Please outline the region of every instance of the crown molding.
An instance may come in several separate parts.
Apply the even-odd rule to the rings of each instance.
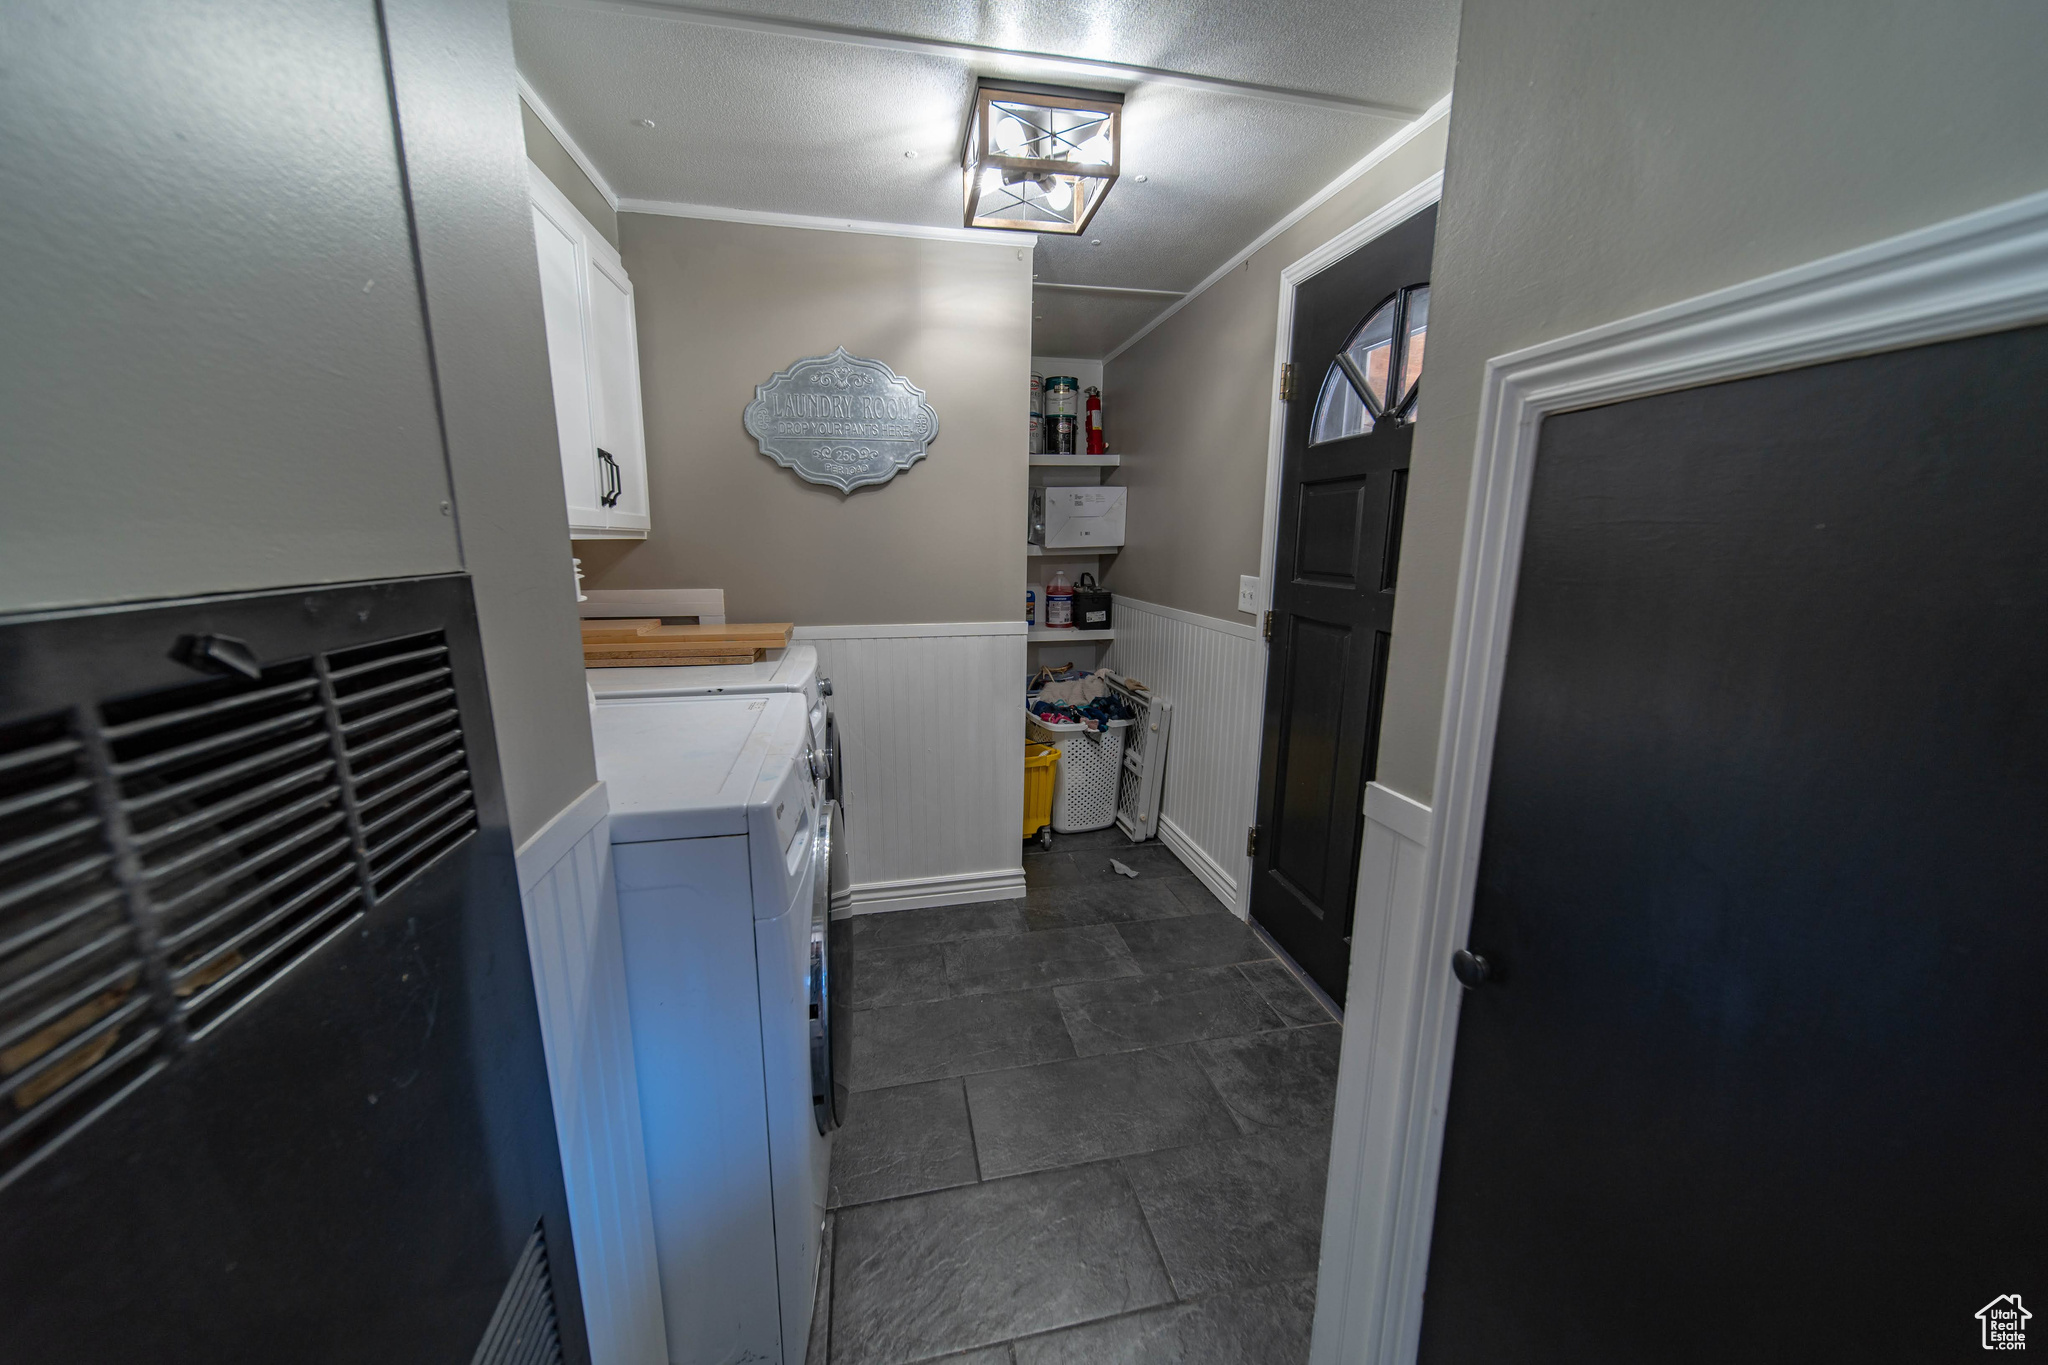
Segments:
[[[1033,289],[1056,291],[1121,295],[1179,299],[1185,297],[1182,291],[1094,284],[1049,282],[1034,280]]]
[[[971,229],[845,219],[654,200],[628,198],[617,201],[615,208],[622,212],[747,224],[992,245],[1008,245],[1030,250],[1036,247],[1037,234],[984,229]]]

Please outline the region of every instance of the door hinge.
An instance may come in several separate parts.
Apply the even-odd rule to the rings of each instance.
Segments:
[[[1258,840],[1258,827],[1255,825],[1248,827],[1245,853],[1248,858],[1256,856]]]
[[[1273,610],[1267,610],[1263,617],[1262,634],[1265,641],[1269,642],[1273,639],[1274,619],[1274,614]]]
[[[1296,397],[1296,368],[1292,362],[1282,362],[1280,377],[1280,399],[1284,402],[1294,401]]]

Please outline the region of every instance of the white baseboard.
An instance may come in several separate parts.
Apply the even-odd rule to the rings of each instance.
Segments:
[[[835,899],[831,912],[837,917],[958,904],[1017,899],[1026,895],[1022,865],[1016,868],[862,884],[851,887],[848,892]]]
[[[1232,913],[1243,919],[1246,915],[1241,905],[1237,880],[1230,875],[1169,817],[1162,815],[1158,825],[1159,837],[1166,846]]]

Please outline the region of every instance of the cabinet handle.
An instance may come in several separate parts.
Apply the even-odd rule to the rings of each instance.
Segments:
[[[605,469],[606,490],[600,497],[600,504],[608,508],[615,506],[622,488],[618,466],[614,458],[602,448],[597,448],[597,453]]]

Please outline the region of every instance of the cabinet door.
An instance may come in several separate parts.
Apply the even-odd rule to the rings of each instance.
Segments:
[[[633,292],[629,278],[595,243],[588,253],[587,296],[589,303],[592,386],[597,446],[609,454],[618,466],[613,474],[616,497],[607,522],[614,532],[645,532],[650,526]]]
[[[538,203],[532,210],[547,343],[570,530],[604,530],[607,521],[595,448],[589,368],[584,341],[583,268],[580,230],[573,224],[559,222]]]

